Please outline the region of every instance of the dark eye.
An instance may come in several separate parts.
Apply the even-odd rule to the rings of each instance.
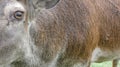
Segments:
[[[20,20],[22,20],[24,17],[24,12],[22,11],[16,11],[14,14],[15,19]]]

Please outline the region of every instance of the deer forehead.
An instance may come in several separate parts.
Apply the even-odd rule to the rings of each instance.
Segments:
[[[7,3],[4,9],[4,14],[8,15],[8,13],[12,12],[10,11],[15,11],[20,10],[25,12],[25,9],[23,5],[17,2],[9,2],[11,3]]]

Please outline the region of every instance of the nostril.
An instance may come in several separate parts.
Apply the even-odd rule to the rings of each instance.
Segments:
[[[22,20],[24,16],[24,12],[22,11],[17,11],[14,13],[14,17],[19,20]]]

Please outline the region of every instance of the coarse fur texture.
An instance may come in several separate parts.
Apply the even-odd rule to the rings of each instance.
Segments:
[[[117,63],[119,58],[120,58],[120,23],[120,1],[118,0],[67,0],[60,0],[58,4],[57,4],[52,8],[48,9],[44,9],[39,12],[34,12],[35,14],[34,18],[31,19],[27,18],[31,15],[26,15],[25,7],[19,6],[14,8],[20,8],[22,7],[24,9],[17,9],[15,10],[20,10],[24,12],[26,17],[20,21],[19,21],[15,19],[14,20],[9,15],[11,16],[16,11],[12,11],[13,8],[9,9],[11,12],[6,13],[8,12],[1,11],[0,13],[0,17],[4,17],[4,21],[0,18],[0,23],[2,24],[0,28],[0,58],[0,65],[4,67],[89,67],[91,62],[101,62],[110,60],[114,60],[113,63],[113,67],[117,67]],[[11,4],[11,2],[15,4],[19,2],[14,0],[7,1],[9,0],[0,0],[0,3]],[[0,8],[2,8],[1,6],[5,6],[3,8],[7,8],[7,5],[1,5],[0,4]],[[21,0],[21,4],[23,1],[27,6],[26,1],[28,0],[22,1],[24,0]],[[5,24],[8,22],[12,23],[8,25]]]

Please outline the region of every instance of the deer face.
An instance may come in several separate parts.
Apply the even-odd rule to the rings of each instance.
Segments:
[[[11,65],[9,64],[19,61],[23,61],[24,63],[24,61],[30,64],[32,63],[33,64],[39,64],[37,63],[36,63],[36,59],[39,62],[38,58],[40,57],[35,55],[40,55],[37,52],[33,53],[32,54],[33,47],[35,52],[36,51],[37,51],[34,46],[34,42],[30,42],[29,39],[31,38],[32,40],[31,34],[29,37],[29,32],[33,30],[29,29],[30,28],[32,27],[32,23],[29,25],[28,26],[27,21],[28,17],[31,22],[33,21],[33,19],[34,15],[32,11],[34,11],[33,5],[37,5],[34,3],[33,4],[33,0],[28,0],[30,1],[26,0],[0,0],[0,67],[1,67],[2,64],[2,67],[8,67],[5,65]],[[36,7],[37,10],[39,10],[39,7]],[[28,12],[26,9],[28,9],[29,8]],[[28,60],[32,60],[31,62]],[[24,3],[25,7],[23,5]],[[45,8],[45,7],[46,6],[42,7]],[[33,31],[32,33],[34,33]],[[32,43],[32,47],[31,45]]]
[[[21,49],[25,42],[26,34],[26,21],[25,23],[26,19],[26,11],[22,4],[21,4],[18,2],[14,0],[0,0],[0,65],[3,64],[8,64],[14,61],[15,60],[19,59],[22,54],[22,50]]]

